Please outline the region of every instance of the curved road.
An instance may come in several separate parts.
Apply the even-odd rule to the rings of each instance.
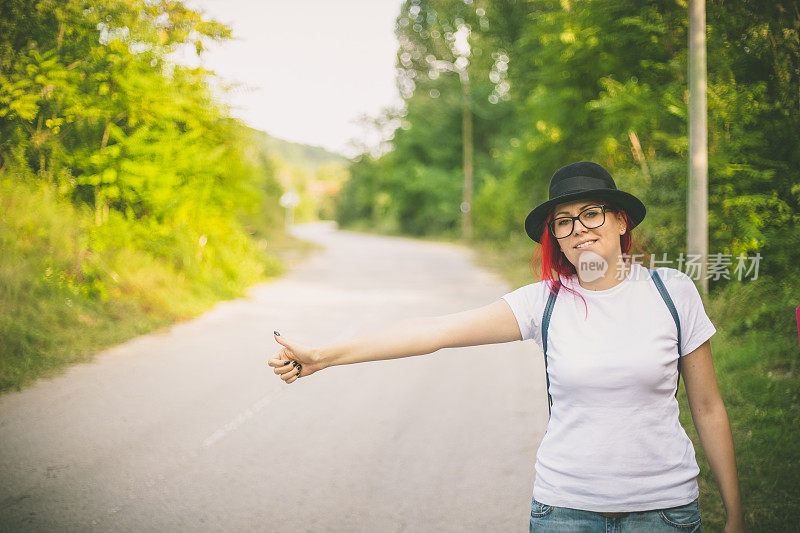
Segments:
[[[429,355],[329,368],[287,386],[265,362],[281,348],[272,338],[273,328],[289,339],[313,345],[342,339],[410,317],[452,313],[488,304],[512,289],[498,277],[472,266],[470,250],[459,246],[338,231],[323,223],[294,227],[294,232],[325,247],[281,279],[255,287],[247,298],[223,303],[201,317],[115,347],[55,378],[40,381],[25,390],[0,396],[0,529],[10,531],[158,531],[221,530],[383,532],[480,531],[527,532],[536,448],[543,434],[547,418],[542,355],[533,341],[443,350]]]

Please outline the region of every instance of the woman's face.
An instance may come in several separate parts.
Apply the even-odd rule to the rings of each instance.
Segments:
[[[569,261],[578,269],[579,262],[582,253],[590,251],[601,256],[613,269],[621,253],[620,236],[625,233],[626,227],[623,219],[617,212],[606,210],[604,223],[595,228],[588,228],[579,220],[575,220],[572,232],[565,237],[557,240],[561,249]],[[605,205],[605,201],[598,199],[580,199],[575,201],[558,205],[553,210],[553,220],[558,224],[557,217],[570,216],[577,216],[589,207]],[[603,215],[594,210],[584,214],[588,225],[599,224],[603,219]],[[569,227],[569,219],[562,219],[561,223]]]

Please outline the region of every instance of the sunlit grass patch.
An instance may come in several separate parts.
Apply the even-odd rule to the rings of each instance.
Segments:
[[[6,178],[0,179],[0,363],[0,391],[18,389],[40,377],[52,375],[71,363],[90,360],[97,351],[158,327],[199,315],[220,300],[243,296],[248,286],[281,274],[285,268],[279,255],[294,249],[296,258],[308,253],[315,248],[273,228],[268,234],[263,228],[257,238],[247,235],[232,222],[220,220],[205,227],[202,241],[186,236],[191,230],[176,231],[170,238],[177,246],[157,255],[147,248],[143,225],[112,216],[108,227],[96,228],[91,214],[60,198],[50,185]]]

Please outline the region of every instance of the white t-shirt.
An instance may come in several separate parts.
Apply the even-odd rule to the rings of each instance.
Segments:
[[[626,278],[611,289],[596,291],[581,288],[575,275],[562,281],[582,295],[586,303],[562,287],[555,302],[548,330],[548,370],[553,407],[547,430],[536,455],[534,498],[544,504],[600,512],[628,512],[652,510],[688,504],[698,497],[697,466],[693,445],[679,422],[679,407],[675,395],[677,380],[677,330],[674,320],[645,267],[634,263]],[[705,312],[698,291],[690,278],[674,268],[657,268],[677,310],[681,326],[682,353],[686,356],[717,332]],[[533,339],[542,347],[540,324],[549,293],[544,281],[523,286],[503,296],[516,317],[524,340]]]

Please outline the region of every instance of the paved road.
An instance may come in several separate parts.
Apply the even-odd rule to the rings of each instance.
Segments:
[[[295,232],[326,247],[283,278],[254,288],[249,298],[222,303],[202,317],[132,341],[98,355],[92,363],[74,366],[66,374],[0,397],[0,529],[18,531],[157,531],[220,530],[388,532],[475,531],[527,531],[535,454],[547,420],[541,353],[532,341],[444,350],[423,356],[331,368],[286,386],[265,363],[281,347],[271,337],[274,328],[290,339],[313,345],[339,340],[410,317],[452,313],[490,303],[512,288],[496,277],[471,265],[471,251],[457,246],[337,231],[325,224],[297,226]]]

